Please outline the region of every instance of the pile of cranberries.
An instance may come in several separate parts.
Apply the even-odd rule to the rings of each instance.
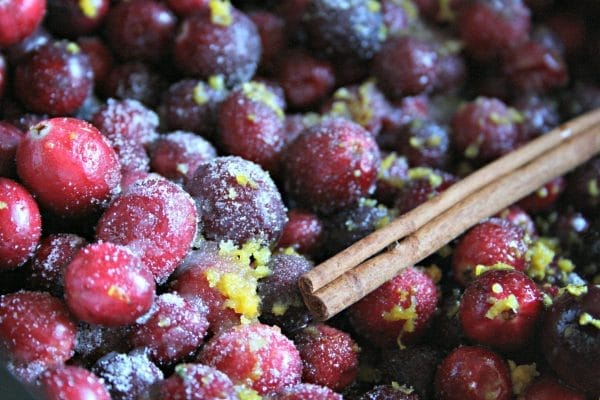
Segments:
[[[422,400],[597,399],[600,394],[600,157],[549,183],[502,212],[483,221],[432,256],[407,269],[328,322],[314,321],[297,288],[298,278],[320,262],[448,188],[470,172],[536,138],[566,120],[600,106],[600,2],[591,0],[5,0],[0,1],[0,359],[13,376],[41,399],[193,400]]]

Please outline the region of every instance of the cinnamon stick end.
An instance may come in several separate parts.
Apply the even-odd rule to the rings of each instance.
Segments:
[[[310,295],[311,294],[315,291],[313,283],[311,279],[306,274],[302,276],[301,276],[299,280],[298,279],[298,284],[300,291],[304,294]]]
[[[301,292],[305,304],[312,315],[316,319],[320,321],[324,321],[331,317],[331,316],[325,303],[315,294],[311,293]]]

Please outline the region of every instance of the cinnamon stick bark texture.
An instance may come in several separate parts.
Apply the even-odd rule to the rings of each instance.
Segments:
[[[306,305],[317,319],[324,320],[329,318],[362,298],[405,268],[418,262],[433,253],[483,219],[493,215],[536,190],[547,182],[565,173],[588,160],[600,151],[600,111],[595,111],[571,122],[538,139],[522,153],[518,151],[503,157],[499,162],[503,169],[499,172],[486,171],[481,179],[488,182],[482,186],[479,181],[468,184],[482,189],[470,192],[452,206],[420,227],[390,250],[366,261],[355,268],[344,266],[347,271],[314,292],[307,291],[308,285],[302,284],[301,289]],[[429,202],[419,208],[429,216],[436,214],[427,207],[437,202]],[[539,145],[548,135],[552,135],[553,145],[540,151],[547,144]],[[364,250],[360,257],[373,255],[372,247],[368,252]],[[409,221],[406,229],[414,227],[416,223]],[[461,189],[452,196],[463,194],[465,189]],[[391,235],[386,240],[396,240]],[[519,167],[514,169],[515,161]],[[373,240],[370,236],[367,243]]]
[[[513,171],[560,144],[570,137],[581,133],[591,126],[600,124],[600,111],[595,111],[583,115],[564,124],[513,152],[490,163],[448,188],[443,193],[422,205],[397,218],[391,223],[352,245],[336,255],[317,266],[303,276],[299,281],[299,285],[303,293],[312,293],[323,287],[368,258],[385,248],[392,243],[410,234],[438,215],[452,206],[462,199],[475,192],[499,177]]]

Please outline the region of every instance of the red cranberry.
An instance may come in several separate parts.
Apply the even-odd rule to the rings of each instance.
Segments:
[[[519,96],[512,105],[523,115],[523,122],[519,124],[520,137],[519,141],[524,143],[548,132],[559,124],[560,118],[556,101],[552,98],[547,96],[530,95],[526,96]]]
[[[561,176],[550,181],[533,193],[519,201],[517,204],[527,212],[534,213],[551,209],[556,203],[559,197],[563,192],[566,186],[566,180]]]
[[[325,121],[307,130],[288,145],[284,158],[286,185],[288,190],[302,205],[315,211],[329,213],[357,203],[361,197],[365,197],[373,191],[380,162],[380,155],[378,147],[371,134],[357,124],[344,119],[332,118]]]
[[[300,383],[295,385],[286,387],[279,391],[273,396],[273,400],[342,400],[343,396],[326,387],[308,383]]]
[[[287,36],[285,22],[283,18],[271,12],[263,10],[249,12],[249,16],[256,26],[261,40],[261,47],[262,51],[261,55],[260,66],[263,69],[269,69],[273,67],[272,63],[283,51],[287,44]]]
[[[77,42],[81,49],[89,58],[94,75],[94,77],[96,84],[102,83],[113,66],[114,62],[112,53],[103,40],[96,36],[89,36],[85,37],[78,37]]]
[[[403,346],[409,343],[414,343],[424,332],[437,307],[438,291],[430,277],[420,270],[413,267],[405,269],[399,274],[353,305],[349,309],[351,323],[358,333],[367,338],[372,343],[380,347],[395,346]]]
[[[506,362],[496,353],[483,347],[471,346],[461,346],[450,353],[439,366],[436,375],[435,385],[438,398],[442,400],[462,400],[466,399],[481,400],[487,399],[508,400],[512,398],[512,390],[510,374]]]
[[[535,224],[531,216],[527,212],[517,205],[513,205],[504,210],[498,214],[498,218],[504,219],[517,226],[521,228],[531,239],[535,239],[537,236],[537,232]]]
[[[7,67],[5,57],[2,55],[0,55],[0,100],[4,95],[7,84]]]
[[[143,61],[156,62],[163,58],[169,49],[176,29],[176,17],[166,5],[161,2],[150,0],[131,0],[133,1],[120,2],[112,6],[106,20],[106,33],[107,41],[117,56],[124,60],[133,61]]]
[[[65,365],[47,370],[40,376],[39,383],[44,394],[47,400],[73,400],[84,399],[103,400],[110,400],[111,396],[101,380],[91,372],[81,367]]]
[[[155,106],[158,102],[163,91],[167,87],[167,83],[163,76],[149,64],[134,61],[113,66],[100,84],[98,89],[105,98],[114,98],[122,100],[136,100],[151,107]]]
[[[159,388],[160,398],[178,400],[198,400],[227,399],[236,399],[234,386],[230,378],[222,372],[210,366],[190,363],[191,364],[181,364],[175,367],[175,373],[159,384]]]
[[[254,75],[260,59],[261,49],[260,37],[254,23],[244,13],[231,6],[229,2],[209,1],[209,12],[191,15],[181,22],[174,46],[174,55],[177,64],[184,73],[206,79],[213,75],[222,75],[228,87],[248,81]]]
[[[397,185],[401,184],[394,202],[394,206],[397,210],[399,214],[403,214],[422,204],[441,193],[453,184],[458,181],[457,177],[451,174],[441,170],[424,167],[416,167],[408,170],[407,174],[409,179],[403,184],[397,181],[393,182]]]
[[[134,347],[144,348],[148,351],[150,358],[160,365],[166,365],[173,364],[187,356],[191,356],[203,342],[208,328],[207,309],[201,302],[185,299],[174,293],[165,293],[157,298],[148,316],[144,316],[143,321],[139,322],[132,332],[131,341]]]
[[[239,325],[215,335],[203,348],[199,356],[200,361],[216,368],[228,375],[235,384],[245,383],[262,395],[275,392],[287,386],[300,383],[302,371],[302,362],[299,354],[293,343],[283,335],[277,327],[272,327],[258,323]]]
[[[208,9],[209,0],[167,0],[168,6],[177,14],[182,17],[194,12],[201,11],[207,11]]]
[[[64,278],[65,284],[65,298],[70,309],[79,319],[89,323],[107,326],[118,326],[130,324],[149,310],[154,298],[155,285],[149,270],[145,268],[140,259],[124,246],[105,242],[88,245],[80,250],[67,267]]]
[[[359,400],[420,400],[421,398],[410,388],[402,386],[384,385],[377,385],[363,395]]]
[[[377,186],[374,195],[378,201],[387,206],[392,206],[397,198],[405,183],[409,182],[409,167],[405,156],[399,156],[397,153],[393,152],[383,158],[379,171],[377,179]]]
[[[21,62],[16,66],[14,79],[16,96],[30,109],[35,112],[53,115],[65,115],[74,113],[83,103],[91,91],[94,82],[93,71],[88,57],[75,43],[63,41],[52,41],[34,50]]]
[[[16,156],[18,174],[24,183],[32,192],[43,207],[61,216],[75,217],[89,214],[105,207],[118,190],[118,185],[121,178],[117,156],[101,133],[92,125],[82,120],[71,118],[53,118],[39,123],[31,128],[19,145]]]
[[[91,325],[80,321],[78,325],[75,351],[77,361],[84,365],[92,365],[100,358],[112,352],[126,352],[132,349],[128,339],[131,329],[131,325],[116,327],[105,327],[97,325]],[[111,389],[109,384],[109,391]]]
[[[86,0],[82,1],[76,0],[48,0],[48,13],[45,21],[48,28],[58,36],[72,38],[94,32],[104,21],[105,16],[108,12],[110,4],[110,0]]]
[[[549,375],[545,375],[537,379],[527,387],[524,393],[519,397],[525,400],[585,400],[587,396],[570,388],[562,384],[555,378]]]
[[[31,34],[41,22],[46,10],[46,0],[9,0],[0,4],[0,47],[5,47],[21,41]]]
[[[3,346],[8,350],[9,356],[16,364],[28,364],[34,362],[49,366],[62,364],[72,356],[75,344],[76,326],[72,320],[63,302],[44,292],[36,292],[23,291],[0,296],[0,340]]]
[[[33,254],[39,242],[41,234],[41,215],[37,204],[29,192],[18,183],[9,179],[0,177],[0,270],[12,269],[23,265]]]
[[[15,156],[18,145],[24,136],[24,133],[16,127],[8,122],[0,121],[0,177],[7,177],[11,178],[16,176],[16,171]]]
[[[311,212],[301,209],[292,209],[287,213],[288,221],[285,225],[280,239],[278,243],[279,248],[291,247],[300,253],[313,257],[318,254],[323,231],[323,223],[319,216]]]
[[[141,258],[142,262],[152,273],[157,282],[163,283],[183,259],[191,247],[197,231],[197,213],[192,198],[179,186],[157,175],[152,174],[131,184],[105,211],[98,222],[96,232],[97,239],[127,246]]]
[[[400,136],[400,140],[397,144],[396,151],[400,154],[404,154],[410,166],[424,166],[434,168],[441,168],[445,167],[449,160],[449,136],[447,130],[438,124],[430,120],[416,119],[404,127],[404,132]]]
[[[28,53],[37,48],[45,44],[53,38],[42,25],[39,25],[32,33],[22,40],[15,44],[3,50],[10,65],[16,65],[21,62]]]
[[[567,186],[565,192],[567,199],[576,207],[585,213],[589,213],[590,216],[596,213],[600,206],[600,157],[596,157],[574,170],[567,178]]]
[[[420,1],[414,1],[411,3],[402,3],[395,0],[381,0],[381,10],[385,26],[388,31],[388,35],[394,35],[406,31],[417,19],[417,10],[414,5],[419,5]]]

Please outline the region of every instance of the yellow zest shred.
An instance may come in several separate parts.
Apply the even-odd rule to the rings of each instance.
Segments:
[[[497,263],[490,266],[481,265],[481,264],[476,265],[475,270],[475,276],[478,276],[488,271],[495,270],[514,270],[514,267],[508,264],[500,262]]]
[[[107,293],[110,297],[119,301],[130,303],[130,298],[124,289],[116,285],[111,285],[108,290]]]
[[[598,329],[600,329],[600,319],[596,318],[595,318],[590,314],[586,312],[585,312],[580,315],[579,320],[579,324],[582,325],[589,325],[593,326]]]
[[[226,27],[230,25],[233,21],[232,9],[231,3],[227,0],[210,0],[209,5],[211,20],[213,24],[222,26]]]
[[[242,85],[242,92],[249,100],[262,103],[274,111],[279,118],[284,118],[284,113],[279,105],[277,97],[265,84],[258,82],[252,82],[247,82]]]
[[[194,87],[193,91],[192,96],[195,103],[199,105],[203,105],[207,103],[209,100],[209,98],[208,94],[205,89],[204,84],[203,82],[200,82]]]
[[[99,5],[100,3],[95,0],[79,0],[78,4],[80,9],[85,16],[89,18],[95,18],[98,14],[99,9]]]
[[[597,197],[600,196],[600,189],[598,185],[598,183],[596,179],[590,179],[587,184],[587,190],[589,194],[593,197]]]
[[[223,75],[217,74],[219,75],[213,75],[209,76],[208,81],[209,86],[213,89],[217,91],[222,90],[225,88],[225,80]]]
[[[249,176],[245,174],[240,172],[235,175],[236,182],[240,185],[244,187],[249,186],[254,189],[258,188],[258,187],[257,183],[252,180]]]
[[[512,360],[508,360],[509,367],[510,369],[513,392],[517,396],[522,394],[529,385],[539,374],[536,367],[536,363],[528,364],[518,365]]]
[[[0,210],[5,209],[9,208],[8,207],[8,204],[6,202],[2,201],[0,201]]]
[[[506,297],[502,299],[491,297],[487,301],[493,305],[489,309],[484,316],[489,319],[494,319],[498,316],[507,311],[517,312],[520,306],[517,299],[514,295],[515,294],[511,294]]]
[[[526,257],[530,262],[530,265],[527,271],[527,273],[531,278],[544,279],[548,267],[554,258],[556,253],[549,245],[547,241],[543,240],[536,240],[532,245],[527,252]]]
[[[422,179],[427,178],[431,186],[435,188],[441,185],[443,181],[442,176],[436,173],[433,169],[425,167],[416,167],[408,170],[408,175],[410,179]]]
[[[572,295],[578,297],[583,295],[587,293],[588,289],[586,285],[579,285],[569,284],[565,287],[561,289],[563,289]]]

